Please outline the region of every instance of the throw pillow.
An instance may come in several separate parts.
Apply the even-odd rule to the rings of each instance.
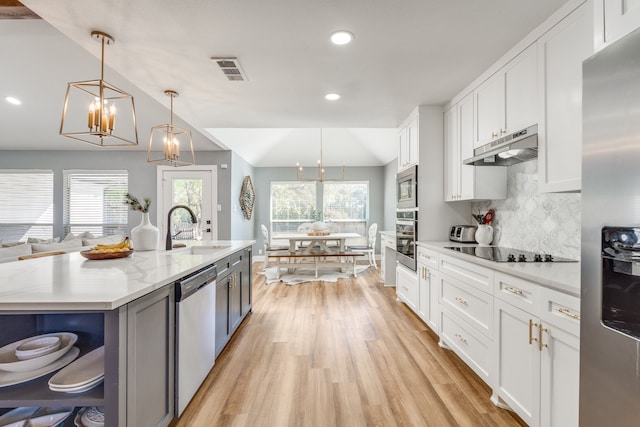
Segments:
[[[43,239],[30,237],[27,239],[27,243],[40,243],[44,244],[57,243],[60,241],[60,238],[58,237],[47,239]]]
[[[66,242],[57,243],[41,244],[33,244],[31,245],[33,253],[59,251],[72,252],[77,249],[82,249],[82,239],[73,239]]]
[[[6,242],[2,244],[2,247],[12,247],[20,245],[24,245],[25,243],[26,242],[16,241],[14,242]]]
[[[12,247],[0,248],[0,259],[7,258],[16,258],[23,255],[30,255],[32,252],[32,248],[30,244],[23,244],[17,245]]]

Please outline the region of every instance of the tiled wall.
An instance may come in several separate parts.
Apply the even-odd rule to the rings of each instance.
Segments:
[[[472,213],[484,213],[490,208],[495,209],[495,217],[492,224],[494,228],[494,238],[492,244],[537,252],[550,253],[554,255],[574,259],[580,258],[581,204],[581,193],[550,193],[538,194],[537,159],[508,167],[508,176],[507,199],[503,200],[477,202],[472,204]]]

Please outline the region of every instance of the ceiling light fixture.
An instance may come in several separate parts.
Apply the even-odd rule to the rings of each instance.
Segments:
[[[176,166],[185,166],[195,164],[195,157],[192,142],[192,135],[190,130],[178,127],[173,125],[173,102],[175,97],[179,96],[178,92],[171,90],[165,90],[164,93],[171,98],[170,107],[170,119],[169,124],[165,124],[152,127],[148,151],[148,162],[154,164]],[[156,141],[162,141],[162,156],[158,156],[159,150],[153,153],[154,136]],[[184,158],[180,159],[181,151],[187,155],[186,161]],[[189,161],[188,156],[192,157]],[[160,144],[156,143],[156,147]]]
[[[331,101],[335,101],[340,99],[341,97],[341,95],[337,93],[329,93],[325,95],[325,99]]]
[[[353,39],[354,37],[352,33],[348,31],[342,30],[341,30],[333,33],[332,32],[331,39],[332,43],[336,44],[337,45],[344,45],[350,43]]]
[[[8,102],[14,105],[21,105],[22,102],[18,99],[14,97],[8,96],[4,99]]]
[[[112,85],[104,80],[104,55],[105,45],[111,45],[115,43],[114,38],[107,34],[99,31],[91,31],[91,38],[102,43],[101,60],[101,74],[99,80],[94,80],[68,83],[60,128],[60,135],[102,147],[111,146],[133,146],[138,145],[135,108],[132,96]],[[116,113],[118,119],[116,124]]]
[[[327,181],[343,181],[345,174],[345,168],[343,165],[341,168],[341,179],[326,179],[324,176],[325,170],[323,164],[323,133],[321,127],[320,132],[320,157],[317,163],[317,178],[305,178],[303,172],[303,168],[298,162],[296,165],[296,169],[297,179],[300,181],[316,181],[321,183]]]

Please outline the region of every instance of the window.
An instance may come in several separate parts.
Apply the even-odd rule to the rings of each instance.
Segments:
[[[27,237],[44,238],[53,238],[53,171],[47,170],[42,171],[34,170],[1,170],[0,175],[0,206],[4,207],[0,211],[0,240],[5,242],[18,241],[26,241]]]
[[[271,232],[273,237],[277,237],[277,233],[295,232],[300,224],[315,221],[316,215],[316,182],[301,182],[294,181],[290,182],[271,182]]]
[[[126,235],[128,228],[128,207],[124,201],[128,188],[128,171],[80,171],[70,170],[64,172],[64,224],[65,234],[70,232],[77,234],[84,232],[89,232],[97,236],[121,233]]]
[[[368,182],[353,182],[325,182],[323,186],[323,216],[325,221],[329,223],[339,232],[354,232],[363,236],[367,236],[367,226],[369,210],[368,199]]]

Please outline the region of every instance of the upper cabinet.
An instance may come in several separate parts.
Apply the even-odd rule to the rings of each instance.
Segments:
[[[540,192],[581,191],[582,129],[582,62],[593,53],[593,10],[591,4],[586,2],[541,37],[538,41],[538,57],[540,81],[539,88],[540,99],[539,114],[541,118],[538,129],[539,157],[538,168]]]
[[[538,73],[536,49],[534,44],[525,50],[474,90],[474,103],[476,123],[474,147],[476,148],[504,135],[524,128],[537,123],[537,109]]]
[[[418,118],[413,116],[400,128],[398,144],[398,172],[418,163],[419,150],[418,133]]]
[[[640,0],[594,0],[594,22],[596,50],[600,50],[615,41],[627,34],[640,27]]]
[[[476,167],[463,164],[463,160],[473,157],[474,141],[474,94],[470,93],[444,113],[445,153],[445,201],[474,200],[489,200],[506,198],[506,175],[507,169],[503,167]]]

